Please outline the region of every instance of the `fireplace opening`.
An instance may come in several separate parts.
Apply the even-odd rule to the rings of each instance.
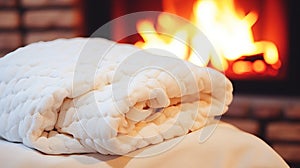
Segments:
[[[134,0],[132,1],[112,1],[103,3],[96,5],[87,1],[86,6],[87,29],[86,34],[91,35],[95,30],[111,20],[134,12],[149,11],[162,11],[172,13],[182,17],[190,21],[197,26],[201,27],[204,32],[212,42],[223,61],[220,67],[213,65],[213,57],[209,56],[209,60],[207,60],[205,66],[211,66],[224,72],[233,82],[236,93],[299,96],[300,92],[297,88],[300,84],[300,80],[297,74],[297,62],[299,62],[296,51],[296,38],[298,34],[295,22],[291,20],[297,16],[297,10],[293,4],[289,1],[280,0],[276,1],[268,0],[258,0],[250,1],[236,0],[216,1],[211,1],[195,0],[191,1],[177,0],[162,0],[142,1]],[[142,27],[147,24],[151,26],[156,30],[169,25],[161,25],[167,21],[158,22],[164,17],[158,14],[156,18],[146,18],[140,19],[130,22],[114,24],[106,34],[98,35],[107,37],[113,40],[119,39],[131,29],[137,29],[137,34],[129,36],[117,41],[134,44],[143,48],[151,47],[151,40],[143,38]],[[183,29],[184,25],[174,24],[177,26],[170,26],[175,32]],[[192,43],[195,34],[188,34],[187,42],[194,47]],[[209,16],[213,17],[213,21],[207,21],[212,27],[203,24]],[[191,61],[191,50],[182,57]],[[219,34],[218,30],[224,30],[228,33]],[[222,27],[227,20],[229,23],[228,27]],[[96,14],[97,10],[107,15]],[[249,39],[241,39],[240,36],[245,36]],[[246,48],[241,48],[237,45],[246,46]],[[164,47],[168,47],[167,41]],[[237,29],[240,25],[242,30]],[[225,47],[219,44],[225,44]],[[219,39],[220,41],[214,42]]]

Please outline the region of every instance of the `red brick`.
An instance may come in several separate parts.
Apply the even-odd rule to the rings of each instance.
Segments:
[[[248,105],[240,104],[233,104],[231,105],[230,105],[228,110],[225,114],[226,116],[235,117],[247,117],[249,113],[249,107]]]
[[[267,126],[266,131],[267,131],[266,134],[267,138],[271,140],[275,140],[292,141],[300,141],[300,123],[295,123],[281,122],[277,122],[275,123],[271,123]]]
[[[280,117],[281,113],[281,108],[283,108],[279,105],[273,104],[274,105],[266,104],[261,104],[259,105],[253,105],[252,109],[252,113],[255,117],[263,119],[271,119]]]
[[[12,7],[16,5],[16,0],[0,0],[0,7],[4,7],[2,6],[7,7]]]
[[[19,25],[19,15],[17,11],[15,10],[6,10],[8,11],[4,10],[6,11],[0,11],[0,28],[17,28]]]
[[[11,52],[11,50],[4,49],[0,49],[0,58],[5,56],[7,53]]]
[[[7,53],[8,52],[2,51],[0,49],[0,58],[5,56]]]
[[[298,161],[299,163],[300,159],[300,144],[298,145],[282,144],[274,144],[273,147],[276,152],[279,152],[277,153],[283,157],[283,159],[284,159],[288,161]]]
[[[287,118],[292,119],[300,119],[300,101],[296,101],[298,102],[288,103],[287,105],[284,109],[284,113]]]
[[[230,105],[228,110],[225,114],[226,116],[235,117],[247,117],[249,114],[250,106],[250,102],[249,100],[239,96],[234,96],[232,103]]]
[[[4,33],[0,33],[0,49],[14,49],[20,46],[21,44],[21,37],[20,33],[16,32],[4,32],[6,33],[2,32]]]
[[[59,38],[70,38],[78,36],[76,31],[46,31],[44,32],[32,32],[28,33],[25,37],[25,43],[27,44],[39,41],[46,41],[53,40]]]
[[[253,97],[248,97],[248,99],[252,108],[252,114],[255,118],[256,117],[263,119],[275,119],[273,118],[279,119],[281,116],[285,106],[291,101],[295,101],[296,100],[284,97],[277,97],[259,96],[251,96]]]
[[[254,120],[246,119],[231,119],[225,118],[227,119],[221,118],[221,121],[223,121],[231,124],[235,126],[244,131],[254,134],[258,135],[259,127],[259,123]]]
[[[28,7],[33,7],[50,6],[71,6],[75,4],[78,0],[22,0],[21,2],[23,6]]]
[[[78,11],[74,9],[56,9],[58,10],[52,9],[48,9],[50,10],[30,10],[24,13],[24,22],[26,27],[31,28],[37,28],[66,27],[70,28],[71,27],[75,27],[79,25],[80,21],[80,19]]]

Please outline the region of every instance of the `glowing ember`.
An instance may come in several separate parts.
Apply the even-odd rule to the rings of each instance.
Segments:
[[[253,70],[256,72],[260,73],[261,71],[261,73],[265,71],[266,70],[266,66],[264,62],[261,60],[256,60],[253,64]]]
[[[172,20],[166,15],[162,14],[158,19],[158,22],[155,28],[154,23],[146,20],[140,21],[137,25],[137,29],[143,40],[134,44],[142,48],[153,48],[165,50],[183,59],[187,59],[196,64],[202,66],[206,66],[210,63],[215,68],[226,72],[230,68],[236,74],[241,74],[249,72],[263,73],[269,67],[276,69],[279,69],[281,65],[278,54],[277,48],[275,44],[269,41],[254,41],[252,27],[256,22],[259,16],[253,12],[245,13],[236,10],[233,0],[199,0],[194,3],[192,17],[190,19],[205,35],[211,42],[214,47],[214,50],[203,44],[203,35],[191,32],[187,26],[181,25],[177,25],[176,21]],[[242,58],[261,54],[263,60],[247,61],[240,58]],[[169,29],[170,34],[165,34],[157,33],[156,29]],[[163,3],[167,4],[171,3]]]

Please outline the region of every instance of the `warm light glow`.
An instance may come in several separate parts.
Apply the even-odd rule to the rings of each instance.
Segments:
[[[253,64],[253,70],[256,72],[261,73],[265,71],[266,70],[266,66],[264,62],[261,60],[256,60]]]
[[[234,72],[237,74],[242,74],[247,72],[251,72],[252,69],[251,62],[243,61],[238,61],[234,63],[232,67]]]
[[[157,33],[155,29],[153,24],[149,21],[145,20],[146,21],[140,21],[137,26],[137,29],[139,33],[145,42],[138,41],[135,45],[141,48],[148,49],[153,49],[148,51],[150,51],[155,53],[162,54],[168,56],[173,56],[173,54],[178,57],[184,59],[185,59],[188,52],[188,48],[185,42],[187,39],[187,33],[184,31],[179,31],[175,34],[171,36],[167,34],[161,34]],[[169,23],[167,21],[167,19],[165,23]]]
[[[280,59],[277,63],[272,65],[272,68],[277,69],[279,69],[281,67],[281,63]]]
[[[186,59],[200,66],[206,66],[210,63],[215,68],[226,72],[229,68],[229,63],[231,62],[233,72],[237,74],[242,74],[248,72],[254,72],[261,73],[265,71],[268,66],[279,69],[281,65],[278,54],[277,48],[275,44],[269,41],[255,41],[252,28],[258,19],[258,14],[254,12],[245,13],[240,10],[237,10],[234,4],[234,0],[199,0],[194,3],[192,16],[190,19],[205,35],[209,39],[213,46],[213,48],[204,43],[204,38],[202,34],[195,34],[195,32],[190,32],[188,27],[179,25],[167,15],[163,14],[159,16],[156,28],[155,29],[154,24],[149,21],[140,21],[137,25],[138,31],[144,41],[140,41],[134,44],[142,48],[155,48],[165,50],[183,59]],[[263,60],[248,61],[240,59],[252,55],[262,55]],[[157,29],[164,30],[168,29],[169,34],[161,34],[156,31]],[[171,3],[163,3],[167,4]]]

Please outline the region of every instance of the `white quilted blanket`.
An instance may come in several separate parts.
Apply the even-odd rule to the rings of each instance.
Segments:
[[[149,145],[159,143],[165,140],[184,135],[192,131],[196,130],[213,121],[215,116],[222,115],[227,109],[232,99],[232,86],[230,81],[221,73],[209,68],[201,68],[191,63],[174,58],[154,55],[128,44],[119,44],[100,38],[74,38],[72,39],[58,39],[53,41],[33,43],[17,50],[0,59],[0,137],[10,141],[21,142],[28,146],[49,154],[76,153],[98,152],[104,154],[124,154]]]

